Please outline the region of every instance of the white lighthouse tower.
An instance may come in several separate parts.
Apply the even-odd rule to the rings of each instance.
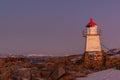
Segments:
[[[99,32],[97,24],[94,22],[93,21],[91,17],[90,20],[88,24],[86,25],[86,29],[84,30],[83,35],[85,38],[85,47],[84,60],[85,64],[89,65],[96,64],[102,65],[103,55],[100,42],[100,32]]]
[[[98,27],[96,23],[94,22],[93,21],[91,17],[90,21],[86,26],[87,31],[86,36],[86,44],[85,51],[88,52],[97,51],[101,51],[100,38],[100,34],[98,32]]]

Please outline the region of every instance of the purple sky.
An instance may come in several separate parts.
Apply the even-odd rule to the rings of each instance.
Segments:
[[[94,20],[102,30],[102,35],[101,39],[103,44],[107,46],[109,48],[120,48],[120,0],[0,0],[0,53],[15,53],[19,54],[34,53],[38,53],[46,55],[63,55],[80,54],[84,52],[84,39],[82,36],[82,31],[85,27],[85,25],[89,22],[89,18],[93,18]]]

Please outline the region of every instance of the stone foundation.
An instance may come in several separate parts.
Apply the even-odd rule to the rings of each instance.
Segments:
[[[100,69],[105,66],[106,62],[106,53],[103,51],[99,51],[101,52],[97,52],[94,54],[90,54],[89,52],[85,52],[84,55],[84,66],[88,68],[99,69]]]

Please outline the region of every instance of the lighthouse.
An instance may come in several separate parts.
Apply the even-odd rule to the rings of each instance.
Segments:
[[[83,35],[85,39],[85,48],[84,57],[84,61],[85,65],[90,66],[97,65],[102,66],[103,62],[103,52],[101,48],[100,35],[101,35],[99,29],[98,30],[98,25],[94,22],[92,18],[90,18],[90,20],[86,26],[85,30],[83,31]]]

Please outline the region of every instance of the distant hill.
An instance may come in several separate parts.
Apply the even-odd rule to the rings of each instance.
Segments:
[[[115,55],[120,54],[120,48],[116,48],[112,49],[106,52],[110,55]]]

